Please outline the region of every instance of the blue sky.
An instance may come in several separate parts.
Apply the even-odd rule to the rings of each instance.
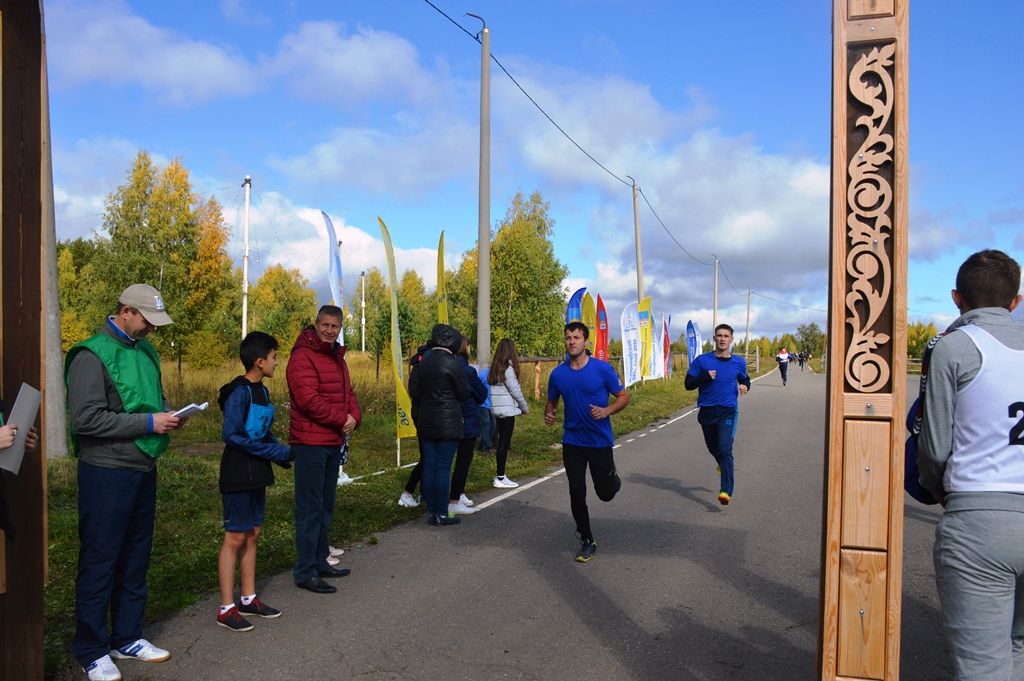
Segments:
[[[423,0],[336,1],[206,0],[47,0],[46,11],[58,239],[88,236],[100,227],[104,197],[122,182],[137,150],[146,148],[160,163],[178,157],[191,172],[196,191],[216,195],[232,228],[231,255],[241,262],[241,179],[253,176],[252,279],[270,263],[296,267],[326,296],[326,233],[318,211],[329,212],[342,240],[346,290],[353,291],[360,270],[385,264],[376,218],[380,214],[393,233],[399,270],[414,268],[433,289],[438,234],[444,228],[450,267],[476,240],[480,47]],[[492,33],[492,52],[560,125],[617,176],[633,175],[672,234],[697,260],[680,250],[641,200],[645,286],[657,313],[671,313],[676,337],[689,317],[710,326],[712,287],[711,253],[720,256],[719,319],[744,327],[747,288],[753,289],[752,334],[772,336],[812,320],[824,327],[827,285],[832,3],[825,1],[707,3],[654,0],[434,0],[437,5],[473,34],[480,26],[466,11],[484,16]],[[944,326],[955,314],[948,294],[958,263],[978,248],[998,247],[1024,260],[1024,142],[1019,131],[1024,84],[1016,33],[1024,23],[1024,3],[1004,1],[965,5],[947,0],[915,0],[910,17],[910,317]],[[552,209],[556,255],[571,269],[566,288],[586,285],[603,295],[614,318],[636,292],[631,192],[576,150],[492,63],[491,221],[500,219],[513,192],[540,190]]]

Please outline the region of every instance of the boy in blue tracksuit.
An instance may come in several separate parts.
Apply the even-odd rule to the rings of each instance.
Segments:
[[[266,487],[274,483],[271,461],[288,468],[292,457],[290,447],[279,442],[270,431],[275,412],[262,379],[272,377],[277,364],[277,340],[268,334],[254,330],[241,341],[240,358],[246,371],[221,388],[218,403],[224,413],[222,436],[225,446],[221,461],[219,485],[223,500],[225,535],[217,564],[222,604],[217,617],[218,624],[234,631],[249,631],[254,627],[243,615],[276,618],[282,613],[257,599],[255,589],[255,566],[257,545],[264,519]],[[241,572],[241,598],[239,604],[234,602],[234,575],[236,562]]]
[[[730,354],[733,337],[733,328],[726,324],[720,324],[714,329],[715,350],[698,356],[689,368],[685,380],[685,388],[689,390],[698,389],[698,421],[701,425],[707,448],[718,464],[721,479],[718,499],[720,504],[727,505],[731,501],[734,487],[734,465],[732,448],[738,417],[737,383],[739,395],[746,394],[751,384],[744,359]]]

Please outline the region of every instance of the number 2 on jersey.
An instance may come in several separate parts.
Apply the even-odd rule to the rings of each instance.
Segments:
[[[1009,445],[1024,445],[1024,415],[1009,431]],[[1009,406],[1008,412],[1010,418],[1014,418],[1019,414],[1024,414],[1024,402],[1015,402]]]

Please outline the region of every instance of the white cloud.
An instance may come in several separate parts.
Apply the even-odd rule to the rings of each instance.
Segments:
[[[271,62],[270,68],[280,74],[287,74],[288,86],[305,99],[331,103],[346,108],[361,106],[368,100],[386,99],[414,105],[436,102],[441,94],[438,90],[438,79],[420,65],[417,50],[408,40],[390,33],[361,27],[353,34],[345,35],[343,25],[333,22],[305,22],[296,32],[288,34],[281,40],[278,53]]]
[[[255,283],[266,267],[275,264],[298,270],[321,295],[327,296],[328,244],[327,231],[319,208],[299,206],[280,193],[268,192],[250,209],[250,282]],[[387,277],[387,268],[384,248],[377,225],[362,227],[349,224],[343,216],[331,215],[338,239],[342,241],[342,259],[345,295],[349,299],[356,290],[360,272],[376,266]],[[409,268],[419,273],[428,291],[436,287],[437,249],[405,249],[395,246],[395,256],[398,280]],[[242,262],[243,230],[239,213],[238,223],[232,225],[228,251],[237,264]]]
[[[382,129],[354,128],[339,129],[301,155],[285,159],[271,159],[270,164],[297,182],[315,186],[348,186],[403,198],[414,197],[441,185],[455,175],[475,169],[478,130],[464,121],[438,119],[410,124],[397,131],[386,131]]]
[[[49,63],[56,86],[76,86],[96,81],[117,86],[133,85],[156,93],[160,99],[178,104],[188,104],[227,95],[245,94],[253,91],[260,81],[249,64],[232,48],[195,40],[156,26],[134,13],[120,0],[62,0],[48,5],[47,20]]]
[[[920,261],[931,262],[949,253],[954,248],[965,243],[965,236],[962,231],[955,226],[953,217],[947,213],[936,213],[926,210],[919,210],[912,212],[908,229],[909,258]]]

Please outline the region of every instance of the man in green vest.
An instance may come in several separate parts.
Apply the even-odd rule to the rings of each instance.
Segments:
[[[121,292],[116,311],[95,335],[71,348],[64,363],[73,441],[78,460],[79,556],[76,589],[76,632],[72,650],[91,681],[117,681],[122,677],[111,658],[161,662],[169,659],[170,654],[142,638],[143,615],[147,597],[146,575],[152,547],[157,482],[156,459],[168,446],[169,432],[178,428],[183,421],[169,412],[162,388],[158,352],[144,337],[157,328],[172,323],[159,292],[147,284],[134,284]]]

